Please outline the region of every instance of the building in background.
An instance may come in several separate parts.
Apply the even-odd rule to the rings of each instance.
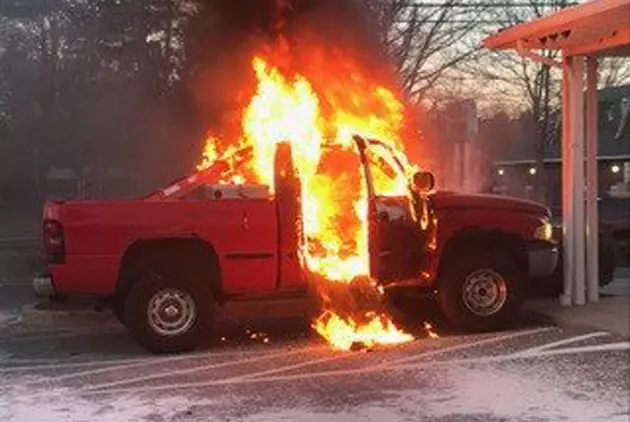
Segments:
[[[630,85],[601,89],[598,94],[598,119],[599,143],[598,148],[599,198],[613,197],[618,198],[630,197]],[[543,183],[546,190],[547,205],[554,209],[559,209],[562,197],[561,186],[561,152],[559,139],[547,146],[541,168],[537,165],[535,140],[523,135],[522,138],[510,143],[495,154],[492,172],[492,191],[496,193],[530,199],[539,199],[532,196],[537,184]]]
[[[480,144],[478,136],[479,128],[476,102],[471,99],[452,101],[440,109],[431,112],[428,119],[424,122],[423,131],[428,143],[426,149],[431,165],[429,169],[435,173],[439,189],[472,192],[482,191],[488,177],[489,156],[483,145]]]

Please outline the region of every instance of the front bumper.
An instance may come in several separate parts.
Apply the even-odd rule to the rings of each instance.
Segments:
[[[33,282],[33,288],[35,292],[36,296],[50,298],[57,296],[57,293],[53,281],[51,274],[39,274],[34,277]]]
[[[547,241],[534,241],[527,243],[526,247],[528,260],[529,278],[542,278],[551,276],[556,269],[559,259],[559,248],[556,243]]]

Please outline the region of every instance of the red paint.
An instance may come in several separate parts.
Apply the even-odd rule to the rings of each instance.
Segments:
[[[44,215],[57,218],[63,225],[65,240],[65,263],[48,266],[60,294],[91,294],[108,295],[114,292],[122,258],[126,250],[137,240],[182,237],[198,237],[210,243],[217,252],[222,273],[224,290],[231,292],[274,289],[277,276],[277,221],[274,201],[261,199],[206,201],[122,201],[101,202],[71,201],[60,203],[50,203],[45,206]],[[228,259],[229,254],[249,254],[270,253],[272,259]]]
[[[62,263],[48,264],[57,291],[62,295],[87,294],[106,296],[114,294],[123,257],[128,248],[138,240],[169,238],[194,237],[208,242],[218,254],[222,278],[222,288],[225,293],[245,293],[259,295],[279,289],[297,289],[305,287],[305,280],[300,276],[297,258],[279,259],[278,217],[276,204],[273,199],[229,199],[198,201],[186,201],[154,196],[149,199],[132,201],[79,201],[53,202],[46,204],[43,214],[45,220],[60,222],[63,229],[64,245]],[[535,229],[550,214],[546,208],[536,203],[500,197],[446,193],[436,193],[428,197],[438,217],[437,248],[427,248],[427,270],[418,275],[417,285],[430,285],[435,279],[440,263],[441,254],[452,238],[468,230],[481,230],[513,234],[524,240],[531,240]],[[371,242],[376,242],[376,211],[369,209]],[[378,254],[372,253],[372,269],[376,274]],[[193,183],[202,183],[203,178],[197,177]]]
[[[439,192],[431,195],[431,200],[438,218],[437,249],[430,254],[430,272],[429,283],[435,279],[439,267],[441,254],[452,239],[466,231],[476,230],[514,235],[525,241],[534,240],[534,231],[540,225],[541,221],[550,217],[550,212],[546,207],[535,202],[501,196],[474,194],[466,194],[451,192]]]

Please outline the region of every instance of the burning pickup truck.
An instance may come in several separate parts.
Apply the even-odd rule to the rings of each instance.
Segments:
[[[153,352],[188,351],[209,335],[218,313],[239,304],[257,304],[242,316],[252,318],[281,314],[312,316],[314,310],[325,310],[313,324],[317,331],[338,347],[346,347],[334,339],[331,315],[361,330],[355,314],[344,314],[329,296],[317,286],[324,275],[330,281],[353,280],[364,274],[384,299],[384,292],[417,289],[436,291],[440,307],[448,320],[460,330],[497,330],[513,323],[521,306],[523,285],[530,279],[549,276],[557,266],[558,248],[553,241],[548,209],[535,203],[501,197],[435,192],[431,173],[420,171],[410,175],[395,153],[382,142],[355,136],[353,150],[332,148],[323,155],[349,169],[368,194],[353,206],[365,217],[365,230],[346,242],[352,246],[346,256],[338,247],[336,261],[329,252],[333,241],[350,232],[351,222],[343,221],[332,239],[312,234],[321,228],[312,216],[326,213],[310,202],[305,189],[317,189],[315,184],[306,185],[297,175],[291,143],[278,143],[273,157],[273,185],[225,183],[239,166],[251,159],[252,150],[245,148],[215,161],[207,168],[141,200],[100,202],[74,201],[46,203],[44,210],[43,245],[48,273],[35,279],[35,289],[41,294],[66,296],[87,294],[110,298],[116,314],[139,343]],[[394,340],[407,337],[382,319],[378,329],[388,331]],[[335,176],[317,187],[334,189]],[[385,186],[403,187],[392,194]],[[368,274],[362,273],[364,263]]]

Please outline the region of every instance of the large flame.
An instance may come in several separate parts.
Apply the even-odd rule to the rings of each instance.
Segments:
[[[355,70],[343,84],[334,78],[316,89],[303,75],[284,73],[270,62],[271,58],[253,57],[252,64],[257,80],[257,88],[242,116],[242,136],[237,142],[228,142],[228,148],[222,147],[226,142],[213,135],[208,137],[199,169],[203,169],[219,158],[238,148],[253,145],[253,159],[231,178],[231,182],[247,181],[268,184],[273,190],[274,154],[276,144],[283,141],[292,142],[293,158],[303,186],[302,209],[304,228],[304,245],[303,256],[306,270],[318,275],[329,283],[350,283],[358,277],[369,275],[369,262],[367,232],[367,195],[364,177],[352,138],[353,134],[380,139],[399,152],[404,151],[400,136],[403,120],[403,104],[390,89],[372,83]],[[360,342],[367,345],[400,343],[413,339],[395,327],[387,315],[375,313],[356,319],[338,316],[333,309],[325,309],[313,324],[313,328],[337,349],[349,349],[353,343]],[[406,195],[405,177],[391,178],[385,171],[373,174],[377,191],[394,195]],[[391,162],[380,167],[398,170]]]

